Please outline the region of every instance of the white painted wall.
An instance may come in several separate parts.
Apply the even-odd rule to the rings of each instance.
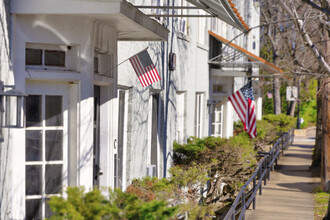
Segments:
[[[233,42],[238,45],[252,53],[259,56],[260,46],[259,42],[260,36],[259,29],[257,28],[251,30],[248,35],[242,35],[239,31],[233,28],[221,21],[218,21],[214,28],[211,30],[230,41],[240,34]],[[259,6],[255,4],[253,0],[248,0],[246,1],[234,1],[235,5],[239,12],[243,17],[245,21],[249,26],[251,28],[259,25],[260,10]],[[233,136],[233,122],[240,120],[229,101],[224,104],[224,135],[223,137],[227,138]],[[224,68],[223,77],[220,77],[222,82],[223,81],[229,85],[230,83],[233,85],[227,87],[228,91],[228,96],[235,92],[247,83],[247,78],[243,77],[229,77],[233,80],[230,82],[227,82],[228,78],[226,75],[226,70],[242,71],[242,68]],[[257,120],[261,120],[262,116],[262,98],[260,95],[255,97],[256,112],[256,116]],[[215,71],[210,74],[214,77],[210,80],[219,80],[219,77],[222,73]],[[259,68],[253,68],[253,72],[252,75],[259,75]],[[258,83],[254,83],[254,90],[258,91],[258,94],[260,94],[260,90],[258,87]]]
[[[159,154],[160,162],[159,166],[160,176],[168,176],[167,170],[171,167],[172,163],[171,155],[173,142],[176,137],[176,102],[176,93],[181,92],[186,92],[186,136],[194,136],[195,102],[196,93],[204,93],[203,118],[203,136],[208,136],[209,120],[207,101],[210,97],[209,92],[208,39],[207,30],[211,29],[211,19],[205,19],[200,23],[196,17],[187,19],[188,26],[187,35],[180,34],[177,30],[177,20],[173,18],[164,19],[167,28],[171,31],[167,42],[121,42],[117,43],[117,31],[101,23],[96,23],[90,18],[76,16],[36,15],[13,15],[13,45],[12,49],[13,57],[13,72],[10,68],[10,57],[1,56],[1,67],[8,69],[6,82],[15,84],[20,91],[25,91],[26,79],[47,82],[59,81],[74,82],[74,86],[70,88],[77,102],[76,111],[71,117],[76,117],[77,128],[77,176],[73,184],[84,185],[88,189],[92,187],[93,166],[92,162],[93,128],[93,88],[94,84],[103,86],[101,92],[102,100],[101,113],[104,117],[101,121],[101,142],[103,146],[101,156],[101,169],[104,174],[100,180],[101,185],[108,186],[113,186],[113,145],[117,136],[116,128],[118,119],[117,92],[117,78],[111,79],[94,76],[93,68],[94,49],[115,54],[115,63],[121,62],[145,48],[149,45],[149,53],[160,75],[162,80],[147,88],[141,86],[129,62],[124,63],[114,70],[116,76],[118,71],[118,85],[128,89],[128,106],[126,178],[127,184],[134,178],[145,177],[148,164],[148,122],[151,118],[148,114],[149,97],[152,92],[160,92],[161,106],[159,138],[160,143]],[[10,160],[4,160],[9,168],[5,176],[7,182],[0,189],[7,193],[6,187],[10,186],[12,198],[8,208],[1,205],[1,214],[10,212],[11,218],[16,219],[24,219],[25,173],[25,129],[12,129],[8,139],[11,151],[7,151],[2,147],[1,157],[7,153]],[[66,71],[59,71],[25,70],[25,47],[26,43],[72,45],[79,48],[79,71],[74,72]],[[231,137],[233,130],[233,107],[227,102],[224,106],[225,112],[225,137]],[[216,26],[216,32],[229,39],[240,33],[217,19]],[[176,71],[168,71],[168,56],[170,52],[176,53],[177,60]],[[234,84],[231,76],[224,79],[228,85],[228,94],[232,94]],[[5,32],[0,42],[9,42]],[[243,37],[234,42],[244,46]],[[200,29],[205,31],[205,39],[201,38]],[[254,39],[259,39],[258,31],[255,31]],[[8,47],[1,47],[1,55]],[[135,1],[136,6],[143,1]],[[1,172],[5,172],[2,163]],[[257,52],[260,47],[257,41]],[[240,12],[245,10],[242,5]],[[4,10],[3,3],[0,9]],[[249,11],[250,15],[255,12]]]
[[[101,142],[103,147],[101,150],[101,168],[104,174],[100,179],[100,183],[105,186],[110,186],[113,184],[111,176],[113,173],[113,162],[111,165],[112,144],[116,138],[115,121],[117,112],[112,110],[113,105],[112,100],[116,95],[115,91],[116,87],[116,69],[114,79],[105,79],[98,77],[94,77],[93,66],[95,48],[115,55],[114,61],[117,62],[117,34],[115,30],[104,25],[96,31],[94,28],[100,26],[92,20],[76,16],[70,16],[14,15],[13,32],[14,75],[10,74],[15,79],[16,88],[24,92],[26,80],[42,80],[41,83],[66,81],[73,83],[71,87],[71,100],[75,111],[69,116],[76,119],[69,121],[77,124],[74,126],[70,126],[74,129],[72,137],[77,139],[72,141],[71,151],[76,152],[75,159],[77,162],[75,170],[76,174],[68,181],[72,185],[83,185],[88,189],[92,189],[93,171],[93,111],[94,107],[93,94],[93,88],[94,84],[99,84],[102,80],[102,91],[103,97],[101,109],[101,133]],[[52,44],[73,46],[78,48],[78,71],[54,71],[25,69],[25,49],[27,43]],[[12,141],[11,148],[13,154],[10,159],[13,165],[10,169],[14,177],[11,183],[12,197],[10,210],[12,219],[24,219],[25,197],[25,129],[12,129],[9,141]]]
[[[11,159],[13,156],[11,141],[9,138],[11,135],[11,131],[3,127],[2,132],[4,139],[4,141],[0,143],[0,204],[0,219],[9,219],[12,215],[12,201],[11,197],[14,190],[21,190],[18,188],[14,189],[12,186],[13,179],[18,177],[13,176],[13,163]],[[0,79],[6,84],[12,84],[12,79],[8,76],[12,76],[11,47],[11,30],[10,5],[9,0],[5,0],[0,2],[0,21],[1,25],[0,32]]]
[[[135,54],[148,46],[149,53],[158,70],[162,79],[160,83],[157,83],[145,89],[141,86],[129,62],[120,65],[118,69],[118,83],[119,85],[131,88],[130,97],[131,112],[128,121],[131,121],[128,145],[127,178],[128,183],[134,178],[138,178],[146,175],[146,170],[148,158],[147,144],[148,142],[148,120],[150,120],[150,116],[141,112],[148,107],[148,98],[150,91],[156,90],[161,92],[162,96],[162,114],[164,119],[160,136],[163,152],[167,161],[166,168],[170,167],[171,159],[168,155],[172,150],[172,145],[176,135],[175,133],[177,124],[176,119],[176,94],[179,92],[186,92],[186,136],[190,136],[194,135],[195,113],[195,96],[196,92],[201,92],[205,93],[203,123],[203,136],[209,135],[209,111],[207,105],[207,100],[210,99],[209,94],[209,67],[207,63],[209,58],[208,51],[209,47],[207,30],[212,30],[230,40],[241,32],[224,23],[218,19],[212,21],[208,18],[185,18],[189,28],[185,35],[178,32],[178,18],[160,18],[160,22],[165,24],[170,31],[168,42],[158,43],[128,42],[120,42],[118,45],[118,61],[120,62]],[[239,8],[239,12],[247,18],[246,22],[252,27],[259,24],[259,9],[254,7],[251,0],[248,5],[242,3],[236,6]],[[256,42],[255,48],[252,52],[258,55],[259,47],[258,41],[259,37],[258,29],[254,29],[247,37],[239,37],[234,42],[249,50],[252,50],[252,41]],[[229,137],[233,135],[234,110],[229,102],[224,105],[225,116],[224,114],[224,137]],[[231,76],[220,79],[227,83],[227,96],[244,85],[244,80],[239,78],[234,80]],[[176,53],[176,71],[169,71],[168,66],[168,56],[170,52]],[[151,2],[144,2],[136,0],[134,5],[151,5]],[[179,5],[181,1],[174,0],[174,5]],[[144,13],[151,13],[145,9]],[[261,106],[259,99],[257,106]],[[189,14],[198,13],[190,11]],[[161,167],[165,161],[161,161]],[[172,5],[172,1],[168,4]]]
[[[128,160],[127,181],[129,182],[134,178],[139,178],[146,175],[148,151],[146,150],[148,133],[147,125],[150,118],[143,109],[147,109],[148,103],[148,98],[150,91],[160,91],[162,95],[161,115],[163,120],[160,133],[160,166],[161,176],[164,176],[164,158],[166,161],[166,171],[172,164],[171,157],[173,141],[175,141],[177,126],[176,118],[177,110],[176,111],[177,103],[176,97],[178,92],[186,92],[186,111],[185,128],[187,137],[194,135],[195,111],[195,98],[196,92],[200,92],[204,93],[203,116],[203,136],[208,136],[208,114],[207,101],[209,97],[208,50],[208,41],[207,32],[205,32],[205,42],[200,42],[198,31],[198,19],[194,18],[186,19],[189,24],[188,35],[184,35],[177,32],[178,22],[176,18],[171,18],[162,20],[170,31],[168,42],[151,43],[131,42],[120,42],[118,45],[118,62],[124,60],[148,46],[149,53],[162,79],[160,83],[156,83],[146,89],[141,86],[129,62],[122,64],[118,69],[118,84],[124,86],[132,88],[130,97],[132,109],[129,121],[131,121],[131,131],[128,143]],[[170,52],[176,53],[176,70],[169,72],[168,65],[168,57]],[[134,4],[142,4],[142,2],[135,1]],[[208,26],[206,24],[204,32],[208,30]],[[179,1],[174,1],[177,6]]]

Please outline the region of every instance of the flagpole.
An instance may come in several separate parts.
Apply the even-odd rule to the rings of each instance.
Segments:
[[[120,65],[127,61],[132,57],[148,49],[150,47],[146,47],[146,48],[133,55],[121,62],[115,66],[113,67],[109,70],[101,74],[103,75],[107,73],[112,71],[113,69],[118,67]]]
[[[220,102],[219,103],[215,105],[214,109],[215,109],[220,106],[224,104],[227,100],[227,98],[226,98]]]

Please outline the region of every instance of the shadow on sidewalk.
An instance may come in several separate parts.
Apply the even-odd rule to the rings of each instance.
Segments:
[[[296,182],[294,183],[280,183],[275,185],[277,185],[284,188],[290,189],[294,189],[298,190],[302,192],[311,193],[313,189],[314,186],[318,186],[319,184],[319,182]]]

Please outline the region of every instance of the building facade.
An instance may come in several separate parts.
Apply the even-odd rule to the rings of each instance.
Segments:
[[[196,0],[144,1],[46,0],[3,0],[0,5],[2,26],[1,33],[0,62],[1,83],[9,85],[25,94],[24,105],[19,106],[16,117],[6,117],[7,111],[1,113],[8,120],[16,120],[23,123],[16,127],[1,125],[0,193],[1,219],[41,219],[51,215],[47,202],[50,195],[57,195],[67,186],[84,186],[88,190],[95,186],[116,187],[125,190],[133,179],[146,176],[169,177],[168,169],[172,166],[172,147],[174,142],[185,143],[188,137],[217,136],[227,138],[233,136],[233,123],[239,119],[228,101],[216,108],[215,106],[245,84],[251,75],[258,75],[258,65],[238,64],[251,58],[235,47],[240,56],[226,60],[227,43],[222,38],[230,40],[241,34],[232,42],[257,56],[259,51],[259,29],[249,30],[246,23],[252,27],[259,25],[259,9],[255,0],[238,1],[230,0]],[[130,63],[124,61],[146,48],[162,79],[146,88],[141,85]],[[261,98],[256,88],[257,119],[261,119]],[[194,6],[200,10],[190,9]]]
[[[118,49],[116,48],[119,40],[147,40],[162,41],[167,40],[168,30],[142,13],[132,5],[124,1],[45,1],[33,0],[24,2],[13,0],[2,2],[2,22],[11,26],[2,34],[1,79],[5,85],[12,85],[26,95],[24,106],[21,105],[23,125],[17,128],[2,127],[3,137],[1,159],[2,184],[1,219],[41,219],[50,216],[51,212],[46,202],[49,196],[58,194],[67,186],[84,186],[89,189],[96,185],[114,186],[117,178],[116,167],[116,151],[118,132],[117,75],[116,65]]]
[[[222,105],[215,109],[215,105],[224,100],[247,82],[248,68],[240,67],[221,67],[217,65],[212,65],[208,62],[214,57],[221,54],[222,48],[226,46],[218,39],[211,35],[209,31],[224,36],[228,39],[232,39],[236,36],[242,34],[234,42],[240,45],[255,54],[259,56],[259,30],[255,29],[247,34],[218,18],[209,18],[206,11],[187,8],[197,5],[199,1],[183,1],[179,0],[167,1],[130,1],[139,8],[145,13],[152,16],[161,24],[167,27],[170,31],[168,42],[120,42],[118,46],[118,61],[124,60],[147,47],[150,54],[160,74],[162,80],[147,88],[143,88],[136,77],[134,71],[129,62],[124,63],[118,67],[118,85],[126,101],[124,109],[128,109],[125,115],[123,134],[124,139],[123,151],[126,158],[122,168],[127,172],[121,180],[123,184],[123,189],[135,178],[147,175],[162,177],[169,176],[167,172],[172,163],[172,150],[173,142],[185,143],[188,137],[195,136],[200,138],[208,136],[217,136],[229,139],[233,134],[233,126],[238,117],[229,102],[225,101]],[[244,15],[245,22],[252,26],[259,26],[259,6],[252,1],[228,1],[239,5],[230,5]],[[261,98],[256,84],[256,97],[257,119],[261,119]],[[251,74],[258,75],[259,67],[254,67]],[[175,53],[175,68],[173,68],[172,58]],[[241,56],[240,60],[245,62],[246,58]],[[183,9],[178,8],[181,6],[188,7]]]

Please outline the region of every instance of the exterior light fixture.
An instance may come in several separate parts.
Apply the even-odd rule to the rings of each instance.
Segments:
[[[176,68],[176,54],[171,52],[169,55],[169,69],[170,71],[174,71]]]
[[[11,85],[4,85],[2,81],[0,81],[0,102],[1,118],[0,116],[1,124],[1,128],[5,127],[10,128],[23,128],[22,115],[24,98],[25,94],[15,88],[15,86]]]

